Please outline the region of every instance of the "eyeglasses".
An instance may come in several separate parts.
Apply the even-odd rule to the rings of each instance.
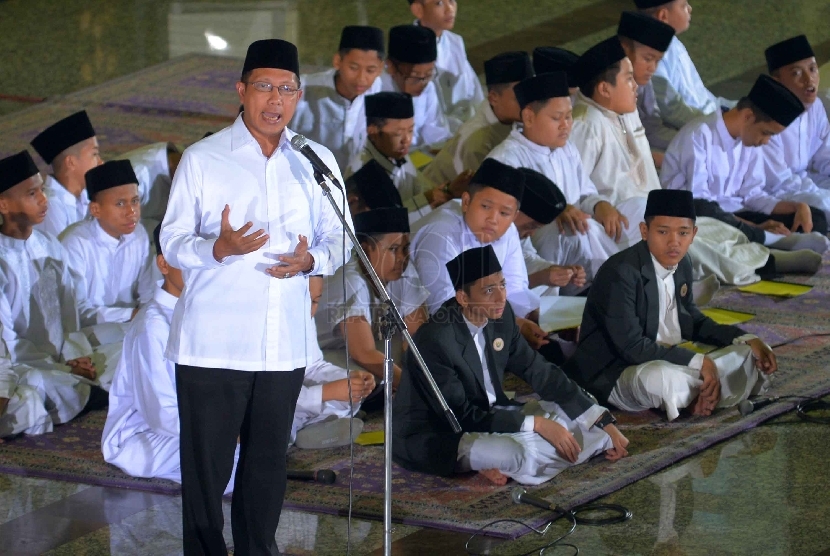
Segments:
[[[252,86],[257,92],[270,93],[276,88],[281,98],[293,98],[298,93],[300,89],[286,85],[280,85],[276,86],[270,83],[258,81],[256,82],[249,82],[245,83]]]
[[[405,76],[404,80],[406,84],[421,85],[433,81],[436,75],[437,74],[433,71],[425,76]],[[392,62],[398,74],[403,75],[399,64]]]

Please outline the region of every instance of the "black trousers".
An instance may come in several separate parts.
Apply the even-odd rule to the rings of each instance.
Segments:
[[[750,225],[738,219],[735,214],[723,210],[717,202],[700,199],[694,199],[694,205],[696,216],[701,217],[710,217],[737,228],[748,237],[749,240],[756,243],[764,244],[765,240],[765,234],[764,230]],[[766,217],[761,222],[769,219],[769,215],[763,215]]]
[[[738,216],[752,222],[760,224],[767,220],[774,220],[782,223],[790,230],[794,222],[794,214],[773,214],[769,215],[762,213],[750,211],[742,211],[735,214]],[[813,224],[813,231],[826,235],[828,231],[828,225],[825,213],[821,210],[810,206]]]
[[[275,538],[286,487],[286,455],[294,412],[304,375],[302,368],[286,372],[256,372],[194,367],[176,364],[176,382],[180,421],[180,447],[182,486],[183,540],[185,556],[228,555],[222,533],[223,527],[222,495],[233,470],[233,458],[238,436],[240,440],[240,454],[234,486],[231,515],[233,539],[236,556],[270,556],[280,554]]]

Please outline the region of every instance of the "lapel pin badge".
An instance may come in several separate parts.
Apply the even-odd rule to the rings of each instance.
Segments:
[[[684,283],[681,288],[680,293],[681,297],[685,297],[687,295],[688,291],[688,285],[685,283]]]
[[[504,340],[501,338],[496,338],[493,342],[493,347],[495,351],[499,352],[503,350],[504,346]]]

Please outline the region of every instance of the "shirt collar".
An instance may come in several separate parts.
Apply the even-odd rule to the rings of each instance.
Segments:
[[[393,173],[395,169],[404,166],[408,160],[408,156],[401,159],[393,160],[387,157],[378,150],[371,141],[367,138],[365,147],[371,157],[379,163],[389,174]]]
[[[536,144],[523,135],[522,130],[515,128],[510,132],[510,136],[522,146],[528,149],[538,155],[548,157],[555,151],[548,147]]]
[[[161,287],[157,287],[154,293],[154,300],[166,309],[173,310],[179,298],[175,296],[166,291]]]
[[[26,243],[29,240],[24,240],[11,237],[4,234],[0,233],[0,246],[14,251],[21,251],[25,249]],[[34,229],[29,237],[30,240],[35,233]]]
[[[255,145],[258,153],[263,154],[258,144],[243,121],[243,115],[241,112],[231,127],[232,138],[231,143],[231,150],[234,151],[251,143]],[[286,144],[289,144],[294,133],[285,126],[274,154],[278,151],[285,148]]]
[[[124,235],[119,238],[114,238],[103,229],[97,219],[93,218],[88,225],[92,227],[95,238],[106,247],[114,250],[126,239]]]
[[[717,132],[723,144],[735,148],[741,142],[741,138],[733,138],[727,128],[723,117],[723,113],[720,109],[715,112],[716,121],[715,124]]]
[[[477,336],[479,334],[483,333],[484,330],[489,322],[488,320],[483,326],[479,327],[470,322],[462,312],[462,316],[467,327],[473,337]]]
[[[666,280],[668,277],[673,276],[677,269],[677,265],[669,268],[668,269],[662,266],[652,254],[651,256],[654,266],[657,277],[662,280]]]

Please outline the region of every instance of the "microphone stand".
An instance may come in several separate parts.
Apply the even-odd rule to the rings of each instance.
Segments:
[[[461,427],[451,409],[448,405],[412,338],[400,313],[377,274],[334,198],[324,176],[315,170],[314,177],[328,199],[350,239],[357,255],[380,296],[386,312],[381,321],[381,330],[384,346],[384,474],[384,556],[391,556],[392,531],[392,410],[393,359],[391,341],[396,330],[402,334],[418,364],[435,398],[439,403],[454,433],[462,432]]]

